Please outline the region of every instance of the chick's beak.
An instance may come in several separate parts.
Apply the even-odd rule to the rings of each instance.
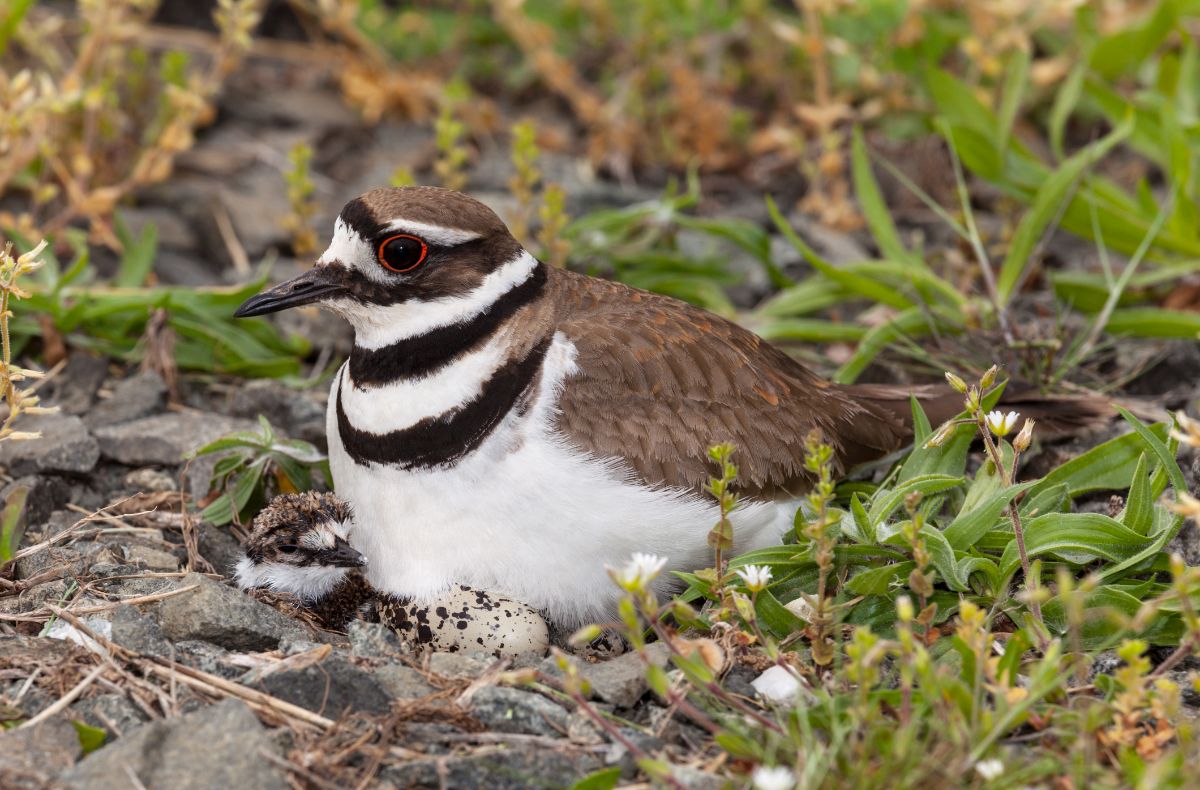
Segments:
[[[344,292],[344,287],[339,283],[333,281],[327,266],[317,266],[302,274],[257,294],[244,302],[234,313],[235,318],[259,316],[298,306],[311,304]]]
[[[319,558],[324,565],[353,568],[365,566],[367,562],[366,557],[354,548],[346,541],[339,536],[336,540],[333,548],[322,550],[319,554]]]

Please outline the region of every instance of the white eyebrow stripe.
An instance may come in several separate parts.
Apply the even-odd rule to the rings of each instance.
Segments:
[[[470,231],[405,219],[397,219],[386,226],[384,230],[388,232],[407,233],[416,236],[431,244],[446,246],[452,246],[465,243],[480,238],[481,234]]]

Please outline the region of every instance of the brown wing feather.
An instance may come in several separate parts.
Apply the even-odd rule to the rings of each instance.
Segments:
[[[810,480],[803,466],[804,438],[816,427],[835,448],[839,471],[899,448],[907,432],[901,421],[876,408],[853,400],[844,388],[825,381],[745,328],[685,303],[606,281],[556,270],[552,279],[559,308],[557,326],[576,347],[579,372],[563,390],[558,428],[581,448],[603,457],[626,457],[632,470],[646,483],[700,489],[713,471],[705,453],[711,445],[728,441],[736,445],[740,487],[746,493],[773,496],[805,490]]]

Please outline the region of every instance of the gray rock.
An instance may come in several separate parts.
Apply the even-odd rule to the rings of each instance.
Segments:
[[[394,630],[381,623],[371,623],[361,620],[354,620],[348,625],[347,635],[350,643],[351,655],[356,658],[387,658],[402,655],[408,652]]]
[[[524,790],[546,787],[568,787],[589,774],[603,767],[603,762],[596,754],[582,750],[549,750],[539,747],[515,746],[507,750],[481,754],[414,761],[387,767],[380,772],[379,778],[401,788],[487,788],[491,790]]]
[[[52,569],[57,572],[49,578],[65,576],[74,576],[83,572],[86,566],[83,556],[75,548],[60,545],[49,547],[16,561],[16,573],[18,578],[26,581]]]
[[[244,674],[245,669],[235,665],[229,661],[230,652],[209,642],[198,640],[179,640],[172,645],[174,660],[192,668],[230,680],[236,680]]]
[[[122,605],[113,610],[111,638],[117,645],[144,655],[171,658],[174,652],[171,645],[157,622],[132,605]]]
[[[158,373],[153,371],[143,371],[117,383],[110,397],[97,403],[84,417],[86,424],[93,430],[101,427],[115,425],[151,415],[162,410],[166,404],[167,392],[166,384]]]
[[[332,655],[318,663],[299,669],[271,673],[256,684],[262,691],[330,718],[337,718],[347,710],[377,714],[389,713],[392,699],[386,688],[370,673],[356,667],[343,658]]]
[[[29,490],[26,497],[24,516],[25,524],[31,527],[41,525],[47,522],[53,512],[66,504],[70,495],[70,486],[61,478],[56,476],[40,475],[31,475],[16,479],[0,490],[0,503],[7,501],[8,497],[19,487],[25,487]]]
[[[126,556],[128,561],[135,564],[141,568],[156,571],[164,571],[173,572],[178,570],[180,561],[173,553],[148,546],[139,544],[133,544],[126,547]]]
[[[130,472],[123,478],[124,485],[136,492],[169,492],[179,490],[175,477],[155,467],[144,467]]]
[[[45,400],[46,404],[57,405],[64,412],[77,415],[84,414],[90,409],[96,394],[108,376],[109,366],[107,359],[81,350],[71,352],[66,366],[62,372],[48,383]]]
[[[95,435],[100,451],[106,458],[131,466],[179,464],[186,453],[235,430],[255,430],[256,424],[245,421],[205,412],[182,412],[157,415],[96,429]]]
[[[254,419],[261,415],[289,436],[311,442],[323,441],[326,433],[326,411],[324,402],[318,393],[295,389],[271,378],[251,381],[236,389],[231,399],[229,412],[232,416]]]
[[[40,790],[45,787],[52,786],[55,778],[64,771],[72,767],[82,754],[78,734],[67,718],[60,714],[38,725],[0,732],[0,787],[13,790],[28,788]]]
[[[429,655],[428,668],[431,673],[450,679],[474,679],[478,677],[491,665],[492,661],[471,655],[460,653],[434,652]]]
[[[110,693],[86,698],[74,704],[71,708],[86,724],[105,730],[110,738],[121,737],[135,729],[146,721],[148,717],[122,694]]]
[[[594,695],[604,701],[620,707],[632,707],[648,690],[644,661],[635,651],[607,661],[590,664],[580,663],[579,668],[580,673],[591,685]],[[660,666],[666,666],[668,658],[668,649],[659,642],[647,646],[647,652],[651,661]]]
[[[99,446],[81,419],[69,414],[28,415],[21,419],[17,426],[20,431],[38,432],[42,434],[40,438],[26,441],[8,441],[0,444],[0,466],[6,466],[15,476],[44,472],[53,472],[79,474],[90,472],[95,466],[100,456]]]
[[[471,713],[491,730],[500,732],[523,733],[553,737],[565,735],[567,731],[569,715],[565,709],[537,693],[511,688],[490,686],[479,689],[470,699],[469,708]]]
[[[66,787],[93,790],[126,790],[134,785],[130,773],[147,789],[170,788],[174,790],[224,790],[231,787],[252,788],[256,790],[286,790],[289,786],[280,770],[261,757],[264,752],[278,754],[277,748],[255,716],[243,702],[230,699],[180,717],[150,722],[90,755],[62,777]]]
[[[263,650],[275,648],[283,637],[302,638],[308,633],[297,623],[271,607],[239,591],[196,573],[190,573],[178,582],[178,587],[198,585],[197,589],[165,599],[156,604],[152,616],[156,617],[164,635],[171,640],[201,640],[232,650]]]
[[[201,555],[211,563],[216,571],[231,576],[235,567],[242,554],[241,546],[235,538],[222,528],[205,523],[200,526],[198,546]]]
[[[393,698],[405,700],[416,699],[428,696],[437,692],[437,688],[428,682],[422,674],[414,668],[400,664],[391,663],[369,670],[373,676],[388,692]]]

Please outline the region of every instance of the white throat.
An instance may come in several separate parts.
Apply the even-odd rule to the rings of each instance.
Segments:
[[[346,578],[349,568],[317,565],[301,567],[275,563],[254,563],[247,557],[242,557],[236,566],[235,577],[241,589],[264,588],[296,595],[307,602],[314,602],[324,597]]]

